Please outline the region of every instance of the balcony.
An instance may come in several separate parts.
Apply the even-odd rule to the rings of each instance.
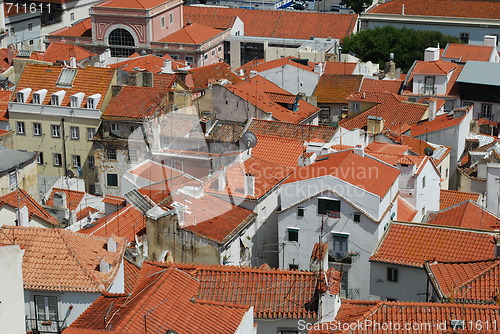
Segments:
[[[337,263],[352,264],[354,259],[358,257],[359,257],[359,253],[353,252],[337,252],[333,250],[329,250],[328,257],[328,261],[333,263]]]
[[[26,327],[27,331],[36,334],[41,333],[39,334],[46,333],[61,333],[66,326],[63,321],[59,320],[42,320],[36,319],[26,318]]]

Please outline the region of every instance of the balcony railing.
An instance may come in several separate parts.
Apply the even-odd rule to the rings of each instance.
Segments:
[[[27,331],[36,334],[41,333],[39,334],[46,333],[61,333],[66,326],[64,325],[64,321],[58,320],[43,320],[28,318],[26,318],[26,325]]]

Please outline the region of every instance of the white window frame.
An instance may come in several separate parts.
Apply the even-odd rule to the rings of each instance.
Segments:
[[[62,165],[62,155],[59,153],[54,153],[53,156],[53,163],[55,167],[61,167]]]
[[[172,25],[174,21],[173,13],[169,13],[169,25]]]
[[[33,125],[33,136],[42,136],[42,124],[37,122],[34,122]]]
[[[51,136],[54,138],[60,138],[61,133],[60,132],[60,125],[55,124],[51,124]]]
[[[95,136],[96,130],[95,128],[87,128],[87,141],[91,141],[93,140]]]
[[[78,126],[72,126],[70,127],[71,139],[74,140],[78,140],[80,139],[80,135],[79,128]]]
[[[16,124],[16,133],[19,135],[24,135],[26,134],[25,129],[25,122],[23,121],[17,121]]]
[[[36,159],[36,161],[38,165],[42,165],[44,164],[43,153],[44,152],[38,152]]]
[[[165,28],[165,18],[163,15],[160,19],[161,27],[164,28]]]

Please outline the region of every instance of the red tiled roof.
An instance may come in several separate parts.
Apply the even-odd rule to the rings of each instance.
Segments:
[[[265,319],[288,318],[294,319],[301,318],[316,318],[318,312],[315,308],[306,306],[311,302],[315,300],[318,286],[323,284],[323,275],[316,272],[283,270],[279,269],[243,267],[216,265],[175,263],[177,268],[191,275],[200,282],[196,298],[221,302],[241,304],[254,307],[254,316],[258,319]],[[326,272],[327,283],[331,284],[327,287],[331,293],[338,295],[340,291],[340,272],[332,268]],[[155,264],[159,267],[165,264]]]
[[[102,202],[113,205],[121,206],[125,206],[126,204],[126,199],[121,197],[116,196],[106,195],[102,201]]]
[[[24,250],[23,265],[23,280],[25,289],[33,290],[60,291],[98,292],[111,286],[118,272],[124,252],[125,246],[124,240],[117,237],[112,237],[117,244],[117,252],[110,252],[106,251],[107,238],[101,238],[68,231],[64,229],[52,229],[28,227],[2,226],[0,236],[0,243],[18,244]],[[101,258],[112,266],[109,273],[100,272],[99,267]]]
[[[156,114],[158,110],[162,105],[167,97],[168,92],[165,89],[153,87],[145,87],[123,86],[120,91],[112,100],[102,115],[102,119],[111,120],[137,120],[144,121],[145,118],[149,118]]]
[[[107,216],[101,218],[94,222],[91,227],[82,229],[78,232],[85,234],[103,237],[109,237],[112,235],[116,235],[125,238],[129,242],[135,241],[136,236],[139,236],[145,233],[146,225],[146,219],[143,213],[137,209],[131,204],[130,204]]]
[[[134,288],[136,284],[136,282],[139,276],[140,268],[138,267],[134,264],[126,259],[125,258],[123,262],[124,266],[124,289],[125,293],[130,294],[132,293]]]
[[[76,221],[79,221],[87,217],[92,213],[98,212],[98,210],[89,206],[88,206],[76,213]]]
[[[54,63],[60,61],[64,61],[69,62],[71,57],[76,57],[76,61],[81,61],[96,56],[96,54],[76,45],[63,43],[59,42],[52,42],[48,47],[45,52],[43,58],[44,61],[50,62]]]
[[[417,212],[411,205],[400,196],[398,196],[398,200],[397,205],[398,205],[397,218],[399,221],[412,222]]]
[[[156,162],[149,160],[137,166],[132,170],[131,169],[130,173],[135,175],[146,179],[151,181],[155,183],[163,182],[165,180],[175,178],[183,175],[183,172],[178,170]]]
[[[204,66],[188,70],[189,73],[186,77],[186,84],[192,89],[197,90],[206,89],[209,83],[213,83],[225,79],[234,84],[239,82],[242,80],[233,72],[228,64],[223,62],[213,64]]]
[[[216,175],[205,183],[205,192],[213,194],[228,196],[229,194],[234,197],[253,199],[258,199],[265,195],[289,176],[293,171],[292,169],[280,166],[274,164],[254,157],[251,157],[243,162],[236,162],[226,168],[226,187],[221,191],[219,191],[218,184],[218,175]],[[255,185],[254,188],[254,195],[245,196],[244,189],[244,174],[250,174],[254,176]]]
[[[410,136],[420,136],[424,134],[448,128],[459,125],[462,122],[466,115],[459,117],[454,117],[453,114],[449,115],[447,114],[436,116],[434,120],[430,121],[423,121],[413,125],[410,129]]]
[[[324,103],[347,104],[346,97],[350,96],[350,95],[359,91],[361,84],[363,80],[363,76],[359,75],[335,75],[323,74],[320,79],[316,87],[313,95],[317,98],[317,103]]]
[[[425,268],[437,293],[440,298],[446,301],[466,303],[481,303],[494,304],[498,297],[500,289],[500,259],[487,260],[472,262],[440,262],[426,263]]]
[[[279,58],[265,62],[261,62],[253,65],[250,69],[259,72],[263,72],[272,69],[288,65],[310,72],[314,72],[314,63],[308,62],[308,66],[293,60],[298,58],[289,56],[287,57]]]
[[[14,208],[22,207],[27,206],[29,216],[30,220],[34,215],[35,216],[50,224],[56,226],[60,223],[52,216],[25,191],[23,189],[19,189],[0,197],[0,207],[6,204]]]
[[[109,0],[96,5],[98,7],[122,8],[137,9],[150,9],[160,5],[165,4],[168,0]]]
[[[412,74],[439,75],[446,75],[457,67],[457,64],[441,60],[437,60],[435,61],[417,61],[412,71]]]
[[[251,154],[252,156],[272,163],[280,166],[289,167],[296,167],[298,164],[298,158],[305,150],[304,144],[301,140],[270,136],[261,135],[257,135],[257,140],[258,144],[252,149]],[[281,153],[276,155],[276,149],[279,149]]]
[[[340,179],[376,195],[383,198],[397,179],[398,175],[400,174],[399,170],[368,156],[361,157],[352,150],[348,150],[321,156],[323,160],[317,161],[310,165],[302,167],[295,168],[295,172],[286,180],[286,183],[295,182],[330,175]],[[356,172],[359,167],[373,172],[371,177],[361,177]]]
[[[416,123],[422,119],[427,113],[427,105],[415,103],[407,102],[404,97],[389,93],[361,92],[345,99],[349,101],[370,102],[378,104],[375,106],[353,117],[342,119],[341,126],[349,130],[360,129],[367,126],[369,116],[379,117],[384,119],[384,130],[391,129],[403,124],[411,124]]]
[[[211,39],[225,32],[223,31],[206,26],[197,23],[193,23],[185,26],[181,29],[171,34],[160,40],[162,42],[170,43],[193,44],[202,44]]]
[[[8,117],[7,119],[8,113],[8,103],[10,100],[12,95],[12,91],[0,91],[0,121],[8,121]]]
[[[252,120],[247,130],[257,135],[262,135],[273,136],[290,139],[295,139],[307,142],[311,142],[313,138],[321,139],[322,142],[326,143],[331,141],[337,130],[335,127],[312,125],[289,123],[277,121],[255,119]]]
[[[165,58],[154,55],[149,54],[144,56],[139,56],[125,60],[121,62],[110,64],[108,68],[118,68],[124,71],[129,72],[133,72],[138,70],[138,69],[153,73],[159,73],[162,71],[162,67],[164,67]],[[172,70],[174,70],[188,66],[180,61],[175,60],[171,60],[172,66]]]
[[[370,13],[391,14],[401,15],[402,6],[404,3],[404,14],[407,15],[430,16],[451,17],[478,18],[500,19],[500,13],[496,2],[492,1],[479,0],[472,2],[465,0],[434,0],[431,7],[427,0],[414,0],[410,2],[402,0],[394,0],[378,6],[369,11]]]
[[[357,65],[357,63],[342,62],[332,61],[326,61],[325,64],[324,73],[322,74],[333,75],[352,75]]]
[[[176,82],[177,78],[178,77],[174,74],[166,73],[157,73],[153,74],[153,83],[154,87],[161,88],[172,88],[173,84]]]
[[[66,206],[69,210],[74,211],[76,210],[83,199],[85,195],[85,192],[67,189],[57,188],[53,188],[51,193],[48,198],[46,202],[46,205],[50,206],[54,206],[53,198],[56,193],[60,193],[65,194],[66,198]]]
[[[393,144],[378,142],[373,142],[368,145],[365,149],[369,151],[381,153],[386,154],[400,155],[404,154],[411,149],[410,148],[410,147],[406,145]]]
[[[198,14],[186,13],[186,10],[184,10],[184,22],[195,22],[199,24],[221,30],[224,30],[232,28],[238,16],[220,15],[202,14]],[[189,10],[188,8],[188,12],[192,12]]]
[[[441,57],[444,58],[449,58],[456,59],[461,62],[466,62],[470,60],[475,61],[489,61],[491,55],[493,51],[493,47],[490,46],[478,45],[461,44],[449,43],[446,47]]]
[[[393,80],[373,80],[365,78],[363,81],[360,91],[373,92],[388,92],[390,93],[399,94],[403,81],[399,79]]]
[[[354,30],[357,19],[357,15],[351,14],[340,14],[332,15],[328,13],[302,12],[267,10],[267,11],[233,8],[191,6],[184,6],[184,18],[193,22],[202,23],[202,21],[198,22],[197,19],[200,15],[206,16],[203,19],[203,23],[213,27],[220,25],[217,22],[220,16],[225,16],[238,17],[243,21],[245,28],[245,36],[253,36],[279,38],[304,39],[308,40],[312,36],[324,38],[328,37],[342,39],[352,34]],[[213,16],[213,24],[207,24],[207,16]]]
[[[432,214],[428,217],[427,222],[428,224],[452,226],[488,230],[500,229],[500,218],[480,207],[478,203],[467,199],[466,201],[447,208]]]
[[[398,154],[391,154],[367,151],[366,153],[374,157],[391,165],[395,166],[398,164],[415,165],[417,168],[416,174],[419,174],[418,170],[423,166],[426,162],[425,156],[418,156]]]
[[[392,223],[386,231],[384,236],[379,245],[371,257],[370,261],[389,263],[413,267],[423,267],[424,261],[475,261],[493,257],[495,253],[494,233],[485,231],[480,231],[468,229],[437,226],[418,223]]]
[[[92,37],[92,25],[91,18],[89,17],[69,27],[64,27],[49,34],[52,35],[63,36],[74,37]]]
[[[463,320],[466,328],[471,324],[480,323],[496,323],[500,321],[500,307],[491,305],[480,305],[437,303],[403,302],[369,301],[357,300],[343,300],[334,322],[328,323],[318,323],[312,326],[308,334],[358,334],[417,333],[428,334],[461,333],[492,334],[497,331],[483,330],[466,331],[451,328],[451,320]],[[351,328],[352,330],[338,331],[339,323],[344,328]],[[393,331],[392,328],[402,328],[401,331]],[[407,332],[404,328],[411,328]]]
[[[271,114],[274,119],[285,122],[295,123],[299,123],[304,121],[319,111],[320,109],[303,100],[299,101],[298,111],[293,111],[277,103],[279,101],[274,101],[273,98],[277,94],[292,96],[296,97],[258,74],[250,79],[246,80],[234,85],[225,85],[226,88],[233,93],[263,111]]]
[[[465,201],[470,200],[477,202],[479,200],[480,194],[476,193],[469,192],[465,192],[450,190],[440,189],[440,210],[442,210],[456,205]]]
[[[86,97],[98,93],[102,96],[96,108],[100,108],[109,89],[115,74],[115,70],[106,68],[88,66],[85,69],[79,68],[73,81],[71,87],[58,87],[57,84],[59,77],[64,68],[60,66],[43,65],[35,64],[26,64],[21,75],[18,83],[16,87],[16,91],[26,88],[31,88],[33,92],[43,89],[47,89],[48,91],[44,100],[41,104],[50,104],[51,100],[51,94],[61,90],[67,91],[64,97],[60,104],[62,106],[70,106],[70,96],[82,91]],[[33,94],[30,94],[26,103],[31,103]],[[12,100],[15,100],[17,94],[14,94]],[[81,104],[84,106],[85,102]]]
[[[169,267],[158,267],[145,263],[141,269],[135,288],[130,296],[123,294],[111,294],[105,293],[93,302],[81,316],[72,323],[70,328],[84,328],[88,330],[105,330],[112,328],[115,332],[132,334],[145,332],[152,333],[216,333],[227,334],[236,332],[245,315],[248,310],[248,306],[206,301],[195,298],[201,283],[187,273],[177,269],[173,265]]]

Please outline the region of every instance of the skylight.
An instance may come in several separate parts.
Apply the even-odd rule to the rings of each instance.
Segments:
[[[67,87],[71,87],[77,73],[77,69],[69,68],[63,68],[61,72],[56,84],[58,86]]]

